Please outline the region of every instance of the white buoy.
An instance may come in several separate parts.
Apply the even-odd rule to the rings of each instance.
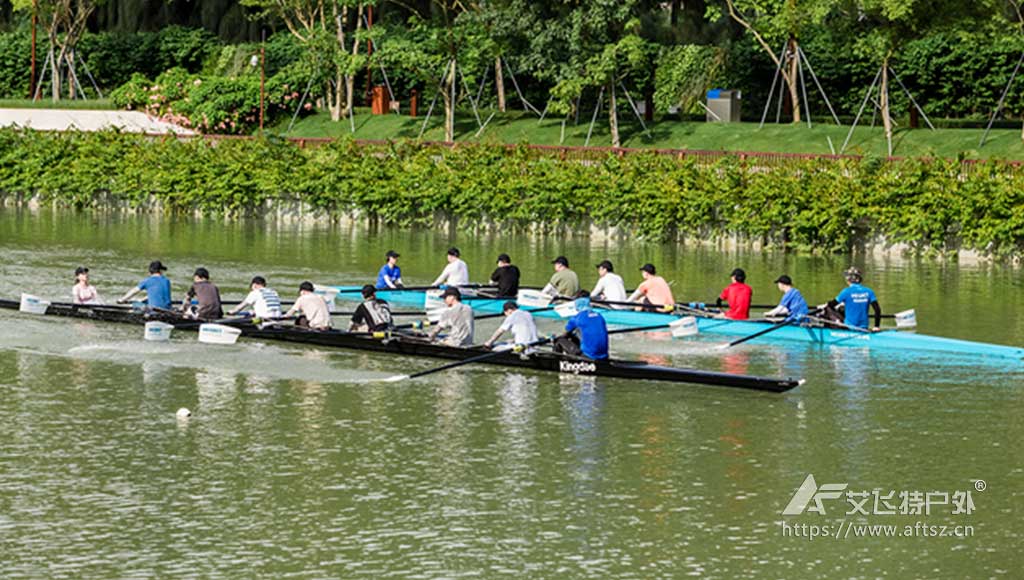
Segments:
[[[186,419],[190,417],[192,413],[188,408],[183,407],[177,410],[176,415],[178,419]]]

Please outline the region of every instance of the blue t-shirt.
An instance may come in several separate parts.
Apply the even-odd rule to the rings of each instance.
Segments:
[[[154,308],[171,309],[171,287],[169,279],[163,276],[149,276],[138,284],[138,288],[147,291],[148,305]]]
[[[800,291],[795,288],[790,288],[784,295],[780,303],[780,305],[788,309],[789,313],[786,320],[796,321],[800,320],[808,314],[808,306]]]
[[[580,312],[568,321],[565,331],[570,332],[578,328],[580,332],[581,349],[584,355],[595,360],[608,359],[608,333],[605,319],[598,313],[590,309]]]
[[[869,315],[868,311],[870,304],[876,300],[876,296],[872,290],[859,284],[852,284],[845,289],[836,297],[836,302],[844,304],[846,325],[861,328],[868,328]]]
[[[385,276],[389,278],[393,284],[401,278],[401,271],[399,265],[391,266],[386,263],[380,268],[375,285],[376,289],[385,289],[390,287],[385,280]]]

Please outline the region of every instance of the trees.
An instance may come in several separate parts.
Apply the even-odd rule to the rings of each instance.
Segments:
[[[76,55],[75,46],[85,31],[89,17],[104,0],[14,0],[13,9],[24,12],[35,11],[41,21],[45,22],[49,49],[46,58],[46,65],[51,74],[52,82],[51,96],[53,101],[60,100],[63,83],[66,79],[70,98],[75,98],[75,88],[79,85],[75,70]]]

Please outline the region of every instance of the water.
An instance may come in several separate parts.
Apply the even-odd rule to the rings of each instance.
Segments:
[[[206,577],[397,578],[615,578],[1020,577],[1022,537],[1022,365],[956,358],[754,343],[724,354],[709,347],[721,340],[672,341],[663,336],[621,335],[612,346],[620,355],[733,372],[805,377],[807,384],[784,395],[618,380],[592,380],[472,366],[408,383],[381,383],[374,379],[433,367],[437,362],[247,341],[231,347],[202,346],[184,332],[165,344],[144,343],[141,328],[2,314],[0,320],[0,555],[4,578]],[[747,268],[757,303],[777,300],[771,279],[788,272],[812,301],[823,302],[839,290],[849,257],[806,257],[572,237],[566,238],[369,229],[359,226],[309,226],[3,210],[0,214],[0,297],[26,292],[66,300],[76,265],[87,264],[102,295],[111,301],[141,278],[150,259],[164,260],[178,298],[194,266],[206,265],[226,296],[238,298],[252,274],[263,274],[286,296],[302,281],[352,283],[372,279],[386,249],[398,249],[407,283],[429,283],[444,264],[444,249],[458,244],[475,279],[484,279],[499,252],[510,252],[528,283],[543,283],[555,255],[567,254],[588,286],[595,280],[591,266],[607,256],[634,285],[642,262],[657,263],[681,299],[712,301],[735,265]],[[854,256],[887,312],[916,306],[921,332],[1017,345],[1024,343],[1021,272],[1007,267]],[[779,515],[809,472],[819,484],[848,482],[850,491],[972,491],[973,514],[952,515],[950,506],[933,507],[931,515],[844,515],[852,504],[826,499],[827,514]],[[972,527],[973,537],[807,538],[786,536],[782,525],[842,523]],[[178,407],[194,409],[191,420],[176,420]],[[495,324],[481,321],[477,339],[485,338]]]

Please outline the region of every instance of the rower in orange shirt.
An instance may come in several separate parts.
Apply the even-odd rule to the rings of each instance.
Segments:
[[[667,282],[661,277],[656,275],[656,270],[654,265],[648,263],[640,268],[644,280],[627,300],[631,302],[637,302],[640,297],[644,297],[642,303],[646,310],[659,310],[670,311],[674,309],[675,301],[671,290]]]

